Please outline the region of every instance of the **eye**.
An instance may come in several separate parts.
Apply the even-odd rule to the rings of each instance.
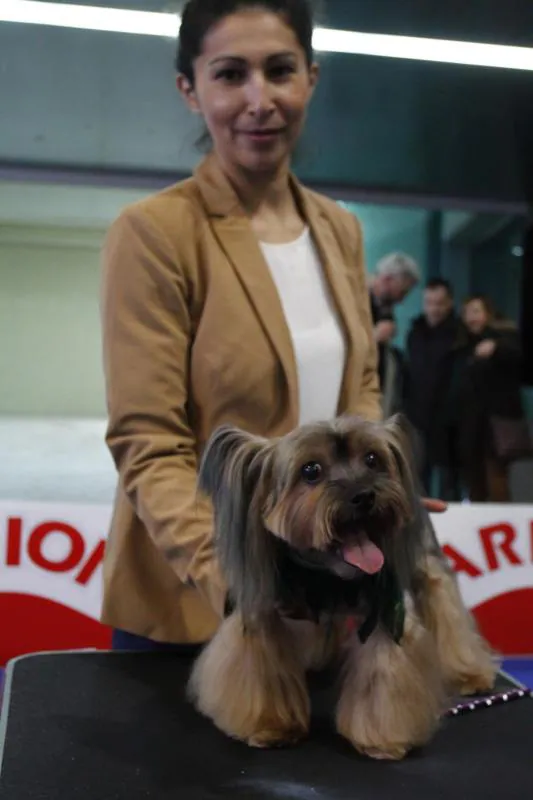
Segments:
[[[215,75],[215,79],[229,84],[235,84],[241,82],[244,78],[245,74],[243,70],[236,67],[227,67],[219,70]]]
[[[303,480],[307,483],[311,484],[315,484],[320,481],[323,472],[322,467],[318,462],[309,462],[304,465],[301,469],[301,476]]]
[[[282,81],[286,79],[295,72],[294,66],[289,64],[280,64],[270,67],[268,72],[270,79],[274,81]]]
[[[375,452],[370,451],[365,455],[364,460],[366,466],[371,469],[376,469],[379,465],[379,461],[378,457]]]

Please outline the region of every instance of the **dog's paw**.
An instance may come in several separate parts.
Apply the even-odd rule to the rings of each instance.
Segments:
[[[463,696],[479,694],[490,692],[494,687],[496,680],[498,669],[498,665],[496,661],[489,652],[482,651],[472,654],[470,662],[465,661],[457,668],[451,684],[451,688]]]
[[[252,747],[262,749],[287,747],[296,744],[307,735],[307,730],[295,727],[289,730],[266,730],[260,731],[254,734],[247,739],[247,744]]]
[[[365,747],[354,745],[356,749],[360,754],[375,760],[382,760],[397,761],[403,759],[407,754],[411,748],[400,745],[394,745],[387,745],[382,748],[374,747]]]
[[[338,733],[345,738],[359,754],[375,760],[397,761],[402,759],[412,750],[420,745],[420,737],[416,740],[412,738],[410,732],[406,729],[402,731],[396,729],[396,735],[391,737],[391,731],[384,730],[379,731],[374,724],[371,728],[360,719],[355,718],[349,728],[344,728],[339,724]]]
[[[488,693],[494,688],[496,677],[496,669],[487,669],[485,671],[468,675],[462,676],[458,688],[461,695],[464,696]]]

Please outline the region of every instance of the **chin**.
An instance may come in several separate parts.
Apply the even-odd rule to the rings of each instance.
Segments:
[[[268,153],[263,152],[259,153],[251,153],[239,159],[240,168],[245,172],[251,175],[266,176],[275,176],[282,169],[288,165],[289,160],[289,156],[285,154]]]

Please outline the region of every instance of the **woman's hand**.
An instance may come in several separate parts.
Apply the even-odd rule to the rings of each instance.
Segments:
[[[422,505],[431,513],[441,513],[446,511],[448,507],[447,503],[443,501],[438,499],[426,498],[422,498]]]
[[[488,339],[481,342],[476,346],[475,351],[476,356],[480,358],[488,358],[492,356],[496,348],[496,344],[494,340]]]

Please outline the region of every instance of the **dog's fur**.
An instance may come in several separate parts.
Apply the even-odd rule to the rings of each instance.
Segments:
[[[497,666],[462,602],[454,578],[443,557],[428,516],[420,503],[412,462],[412,449],[406,426],[398,416],[381,424],[345,417],[329,423],[304,426],[277,440],[265,440],[228,426],[216,431],[205,448],[200,470],[200,487],[213,502],[218,553],[234,608],[194,665],[188,691],[199,709],[227,734],[260,748],[294,742],[308,733],[310,710],[305,671],[334,664],[341,681],[336,717],[337,729],[358,751],[376,758],[398,759],[431,738],[450,693],[488,690],[493,684]],[[372,594],[387,569],[393,577],[404,615],[397,637],[378,613],[364,639],[357,627],[349,629],[347,619],[367,620],[382,598]]]

